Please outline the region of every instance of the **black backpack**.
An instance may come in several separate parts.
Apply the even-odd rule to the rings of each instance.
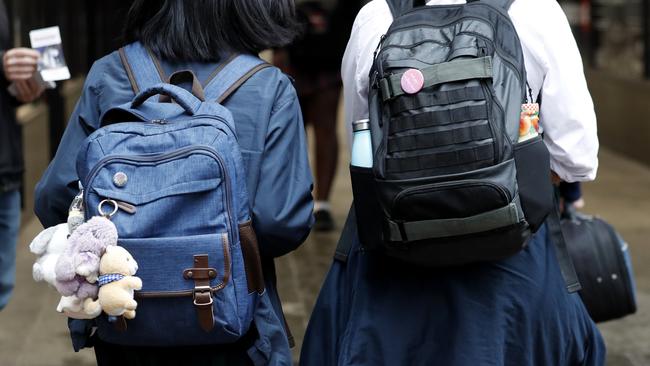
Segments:
[[[550,176],[549,154],[541,136],[519,144],[519,122],[522,103],[526,103],[526,74],[521,44],[507,12],[513,0],[482,0],[460,5],[424,6],[424,0],[388,0],[395,20],[378,45],[370,75],[369,110],[374,160],[373,169],[351,167],[358,231],[363,246],[369,249],[380,249],[388,255],[410,263],[428,266],[447,266],[503,259],[519,252],[553,209],[553,192]]]

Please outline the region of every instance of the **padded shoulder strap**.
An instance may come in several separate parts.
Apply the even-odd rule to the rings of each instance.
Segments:
[[[488,3],[496,7],[504,9],[507,12],[510,8],[512,4],[515,0],[468,0],[467,3],[479,1],[483,2]]]
[[[422,6],[426,4],[426,0],[386,0],[387,3],[390,9],[394,19],[400,16],[418,6]]]
[[[242,85],[249,79],[259,71],[272,66],[261,59],[252,55],[239,55],[226,61],[222,69],[208,81],[204,88],[206,100],[215,101],[222,103],[238,89]]]
[[[166,82],[166,78],[160,64],[153,54],[140,43],[136,42],[119,49],[119,54],[130,81],[135,94],[137,94],[141,91],[162,82]]]

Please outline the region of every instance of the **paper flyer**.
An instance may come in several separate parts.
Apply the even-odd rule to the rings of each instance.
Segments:
[[[55,26],[41,29],[33,30],[29,33],[32,48],[38,51],[41,55],[39,62],[39,70],[42,78],[45,82],[54,81],[66,80],[70,78],[70,73],[65,61],[59,27]]]

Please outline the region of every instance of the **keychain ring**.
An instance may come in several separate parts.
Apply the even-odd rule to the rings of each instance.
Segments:
[[[118,211],[119,207],[117,202],[113,200],[108,199],[104,199],[106,200],[103,200],[99,203],[97,208],[100,215],[104,217],[109,219],[113,217]],[[110,204],[113,205],[113,211],[109,213],[105,213],[103,210],[103,206],[106,204]]]

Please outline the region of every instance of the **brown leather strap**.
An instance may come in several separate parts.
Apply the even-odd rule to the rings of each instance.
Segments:
[[[166,82],[167,80],[165,73],[163,69],[159,60],[148,47],[145,47],[146,50],[153,62],[159,74],[160,78],[163,82]]]
[[[199,323],[202,329],[207,332],[211,331],[214,326],[213,305],[213,301],[210,284],[210,280],[217,277],[217,270],[209,267],[208,258],[208,254],[194,255],[194,267],[183,271],[184,278],[195,282],[194,293],[193,299],[197,312]]]
[[[238,54],[234,53],[236,54],[232,54],[213,71],[203,83],[203,87],[205,88],[224,68],[238,56]]]
[[[127,329],[127,323],[125,318],[123,317],[125,316],[120,316],[118,317],[117,317],[115,322],[114,323],[114,327],[116,331],[121,332],[125,332]]]
[[[139,88],[137,84],[136,80],[134,76],[133,71],[128,61],[124,48],[122,47],[123,48],[119,48],[118,52],[124,68],[125,68],[128,77],[132,87],[132,89],[136,95],[139,93]]]
[[[241,247],[246,274],[249,294],[250,293],[256,292],[260,294],[264,292],[265,287],[263,274],[257,239],[252,225],[252,221],[247,222],[239,225],[239,230]]]
[[[181,70],[173,73],[169,78],[169,83],[173,85],[179,85],[185,83],[191,83],[192,86],[190,92],[196,97],[202,101],[205,101],[205,96],[203,88],[201,84],[195,74],[190,70]],[[166,95],[161,95],[158,102],[171,102],[171,98]]]
[[[273,66],[267,63],[262,63],[252,69],[247,73],[243,76],[229,88],[217,99],[217,103],[221,104],[227,99],[240,87],[253,76],[258,72],[263,69]]]

